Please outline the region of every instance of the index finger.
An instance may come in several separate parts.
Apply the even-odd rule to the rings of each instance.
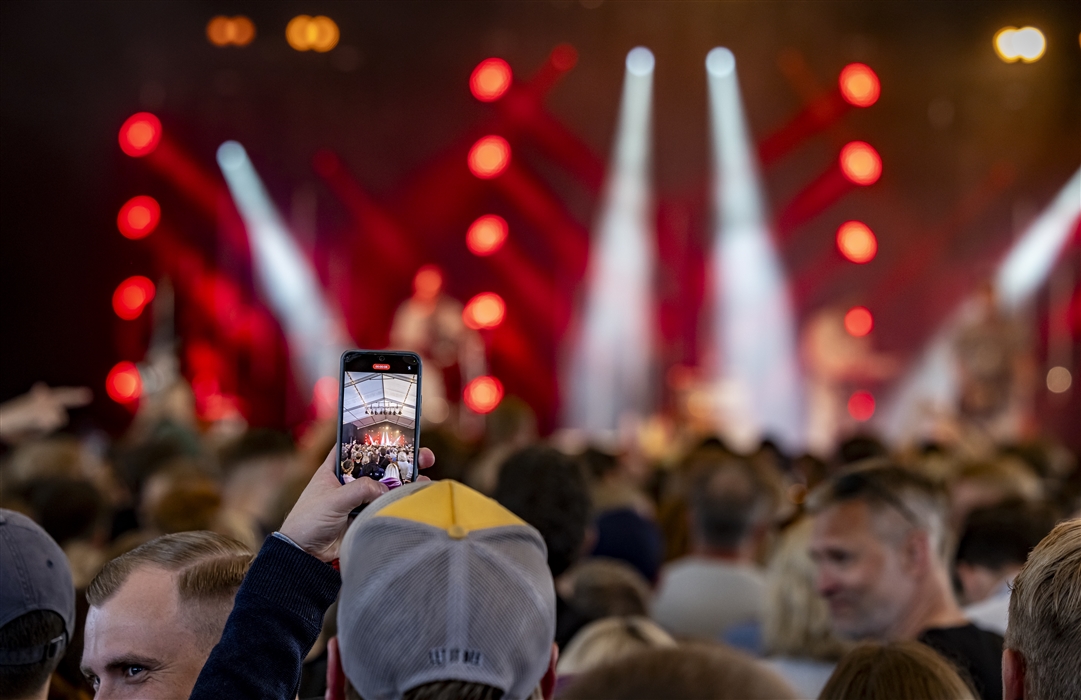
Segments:
[[[428,448],[425,447],[420,449],[418,456],[417,463],[420,470],[427,469],[434,466],[436,459],[434,453]]]

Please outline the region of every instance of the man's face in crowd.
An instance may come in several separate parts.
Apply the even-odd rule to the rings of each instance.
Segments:
[[[174,574],[154,567],[140,567],[131,573],[123,585],[101,607],[91,606],[86,622],[82,670],[95,689],[95,698],[175,699],[188,697],[213,645],[200,638],[191,619],[193,611],[181,607]]]
[[[811,542],[811,555],[817,566],[816,588],[828,603],[834,630],[842,636],[853,639],[875,638],[886,639],[902,619],[914,593],[913,576],[906,564],[900,544],[882,538],[882,524],[875,522],[867,504],[857,499],[830,506],[814,518]]]

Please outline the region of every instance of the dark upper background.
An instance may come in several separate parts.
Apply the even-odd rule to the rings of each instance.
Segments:
[[[996,255],[1077,169],[1081,143],[1081,4],[1073,2],[619,2],[587,3],[547,0],[532,2],[6,2],[0,4],[0,215],[2,219],[0,337],[0,401],[22,392],[34,381],[90,384],[99,398],[83,419],[116,426],[122,415],[105,399],[101,381],[116,357],[110,299],[115,285],[127,275],[146,272],[147,257],[115,232],[116,208],[133,193],[165,188],[117,148],[117,128],[130,113],[149,108],[210,169],[217,144],[228,138],[241,139],[285,212],[297,187],[314,188],[319,200],[318,236],[333,235],[347,217],[311,171],[311,155],[325,145],[339,151],[362,183],[378,197],[389,197],[421,167],[490,114],[468,91],[467,77],[479,60],[495,54],[507,59],[518,77],[528,77],[561,41],[575,46],[580,60],[548,98],[548,109],[605,158],[614,127],[625,54],[634,45],[648,45],[656,55],[654,170],[659,198],[693,202],[709,172],[704,56],[715,45],[734,50],[750,125],[758,138],[779,127],[802,106],[777,64],[781,50],[799,49],[822,84],[832,85],[844,64],[857,60],[871,64],[883,82],[882,98],[871,109],[850,112],[839,129],[815,139],[765,173],[772,204],[786,201],[830,162],[843,134],[864,139],[878,147],[886,166],[880,184],[849,196],[805,226],[784,257],[793,270],[830,245],[838,221],[858,217],[873,223],[881,245],[876,266],[850,266],[800,305],[805,311],[828,301],[852,300],[904,253],[922,230],[945,220],[998,162],[1012,167],[1015,181],[961,230],[955,231],[937,263],[940,277],[964,270],[973,280],[990,270]],[[932,318],[917,311],[936,291],[919,284],[903,306],[876,320],[880,346],[910,356],[933,328]],[[327,54],[297,53],[283,39],[287,20],[299,13],[330,15],[342,29],[339,47]],[[992,53],[991,36],[1003,25],[1041,27],[1048,39],[1048,53],[1035,65],[1004,64]],[[246,14],[258,27],[255,42],[244,49],[214,47],[205,39],[205,25],[216,14]],[[591,200],[558,176],[552,184],[583,225],[592,219]],[[480,291],[452,277],[450,290],[460,296]],[[928,118],[933,103],[940,120]]]

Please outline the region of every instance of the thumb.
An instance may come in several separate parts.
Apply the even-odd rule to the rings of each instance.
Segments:
[[[340,486],[333,491],[330,497],[330,507],[336,512],[342,515],[346,515],[359,506],[371,502],[389,490],[385,484],[365,476]]]

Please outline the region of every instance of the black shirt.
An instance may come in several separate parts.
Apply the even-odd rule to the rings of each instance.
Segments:
[[[934,649],[953,663],[965,680],[970,682],[977,694],[984,700],[1002,700],[1001,661],[1003,639],[1000,635],[978,628],[970,623],[963,626],[944,628],[934,628],[926,630],[918,637],[919,641]]]

